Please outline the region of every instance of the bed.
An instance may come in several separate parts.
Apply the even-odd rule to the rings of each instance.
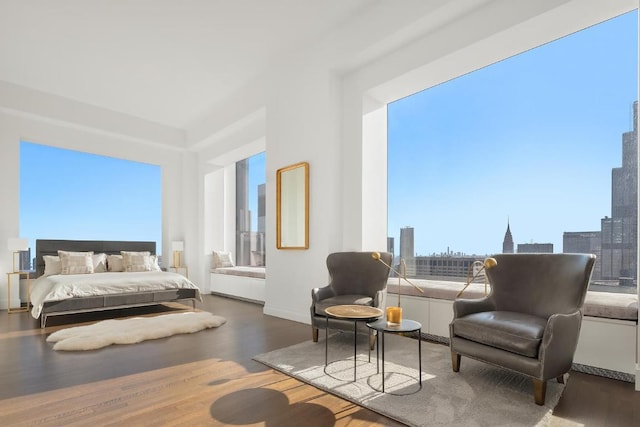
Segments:
[[[161,304],[166,302],[185,301],[190,300],[194,310],[196,301],[201,300],[200,289],[185,277],[176,273],[160,271],[123,271],[116,272],[104,271],[88,274],[52,274],[50,269],[45,273],[45,257],[57,257],[59,251],[82,252],[91,252],[95,254],[120,255],[124,250],[129,254],[147,252],[154,257],[157,249],[154,242],[115,241],[60,240],[36,240],[36,280],[32,283],[31,300],[33,307],[31,313],[34,318],[40,318],[40,324],[43,329],[49,316],[91,312]]]

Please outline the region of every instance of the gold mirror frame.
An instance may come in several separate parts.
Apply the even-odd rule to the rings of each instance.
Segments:
[[[308,249],[309,245],[309,163],[301,162],[277,170],[276,175],[277,184],[276,189],[276,243],[277,249]]]

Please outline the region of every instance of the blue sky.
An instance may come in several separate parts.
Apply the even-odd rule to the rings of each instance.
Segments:
[[[638,96],[638,15],[635,11],[390,104],[388,111],[388,235],[395,237],[395,252],[399,253],[399,229],[404,226],[414,227],[415,252],[421,255],[451,251],[478,255],[501,252],[508,219],[515,243],[554,243],[554,252],[562,252],[563,231],[600,231],[600,219],[611,214],[611,169],[622,165],[621,141],[623,133],[632,129],[632,105]]]
[[[249,188],[249,208],[251,212],[251,231],[257,231],[258,227],[258,186],[266,182],[266,152],[261,152],[249,158],[248,164],[249,168],[249,180],[248,184]]]
[[[20,148],[20,237],[30,238],[32,254],[35,254],[35,239],[131,240],[156,241],[158,254],[162,251],[161,228],[161,166],[106,157],[30,143],[22,141]]]

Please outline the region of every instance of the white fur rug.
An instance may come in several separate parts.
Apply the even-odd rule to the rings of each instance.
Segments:
[[[55,343],[52,349],[69,351],[84,350],[94,350],[114,344],[132,344],[141,342],[146,340],[162,338],[177,334],[197,332],[201,330],[220,326],[226,322],[225,318],[206,312],[185,312],[149,317],[141,317],[122,319],[112,319],[85,326],[74,327],[57,331],[50,335],[45,341]]]

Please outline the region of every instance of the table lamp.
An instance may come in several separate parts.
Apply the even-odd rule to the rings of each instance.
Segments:
[[[497,260],[492,257],[488,257],[483,262],[477,260],[472,263],[469,267],[467,271],[467,278],[465,286],[456,294],[456,299],[460,296],[470,284],[474,280],[484,271],[494,267],[497,265]],[[487,286],[489,283],[486,273],[484,282],[485,286],[485,296],[487,293]],[[472,276],[472,272],[476,269],[478,270]]]
[[[182,241],[173,241],[172,244],[174,267],[181,267],[181,263],[182,253],[184,250],[184,242]]]
[[[386,317],[388,325],[400,325],[402,322],[402,309],[400,304],[401,286],[401,279],[403,279],[423,294],[425,292],[419,287],[406,278],[406,264],[404,260],[400,259],[401,270],[403,270],[402,274],[383,261],[379,252],[372,252],[372,258],[382,263],[398,275],[398,291],[397,293],[398,297],[397,306],[390,306],[386,307]]]
[[[20,256],[20,252],[25,251],[29,249],[29,240],[25,238],[8,238],[8,250],[13,251],[13,272],[19,272],[20,270],[19,260]],[[16,263],[16,258],[18,258],[18,263]]]

